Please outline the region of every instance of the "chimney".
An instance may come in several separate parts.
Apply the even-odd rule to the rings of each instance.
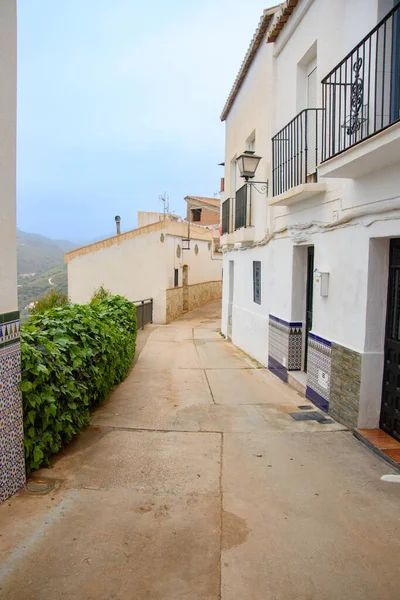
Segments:
[[[115,215],[116,229],[117,235],[120,235],[121,232],[120,227],[121,217],[117,215],[116,217]]]
[[[224,178],[221,178],[221,181],[220,192],[224,192]]]

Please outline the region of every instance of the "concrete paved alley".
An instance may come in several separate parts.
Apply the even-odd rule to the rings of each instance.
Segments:
[[[400,485],[381,481],[382,475],[394,472],[336,422],[296,421],[290,415],[309,402],[223,339],[219,333],[219,303],[211,303],[166,326],[150,326],[138,335],[139,358],[127,379],[93,415],[92,425],[55,459],[53,468],[34,473],[33,480],[47,481],[52,491],[43,495],[23,491],[0,506],[0,597],[12,600],[95,600],[124,599],[141,600],[399,600],[400,540],[399,523]]]

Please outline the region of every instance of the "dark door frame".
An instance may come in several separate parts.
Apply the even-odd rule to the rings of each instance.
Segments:
[[[399,387],[400,381],[400,238],[395,238],[390,240],[388,284],[386,322],[384,354],[384,367],[382,387],[382,397],[380,417],[380,428],[399,441],[400,441],[400,391]]]
[[[312,328],[313,310],[314,277],[314,246],[309,246],[307,249],[307,269],[306,292],[306,311],[305,334],[304,368],[304,371],[307,371],[308,357],[308,335]]]

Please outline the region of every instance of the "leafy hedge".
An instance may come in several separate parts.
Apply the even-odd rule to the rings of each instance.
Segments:
[[[94,298],[90,305],[79,305],[73,304],[51,309],[31,317],[28,323],[21,328],[21,386],[23,402],[25,458],[28,473],[42,465],[48,465],[50,456],[55,453],[89,422],[90,410],[104,400],[113,387],[124,379],[129,371],[134,354],[137,331],[136,307],[121,296],[100,296]]]

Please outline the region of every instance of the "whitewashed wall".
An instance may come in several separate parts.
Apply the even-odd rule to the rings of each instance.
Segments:
[[[225,189],[222,200],[234,196],[235,191],[232,187],[232,178],[231,161],[246,150],[246,142],[255,129],[256,134],[255,143],[255,150],[262,158],[257,169],[256,180],[265,181],[270,177],[271,161],[269,145],[271,137],[270,120],[271,105],[272,47],[266,44],[265,37],[249,70],[229,114],[226,124],[225,153]],[[252,222],[255,226],[257,238],[261,238],[267,230],[267,207],[265,194],[259,194],[253,189],[252,194]],[[236,167],[236,189],[240,188],[245,182],[240,177]]]
[[[16,5],[15,0],[1,0],[0,5],[0,144],[0,271],[0,313],[4,313],[17,310],[17,265],[16,242]]]
[[[222,272],[222,260],[213,259],[208,246],[211,241],[211,231],[199,232],[206,240],[191,239],[191,249],[187,251],[182,250],[182,238],[168,232],[174,227],[186,232],[185,226],[181,224],[167,223],[167,228],[163,229],[161,224],[154,231],[144,232],[127,239],[122,238],[99,244],[99,248],[79,254],[79,250],[72,252],[73,258],[68,263],[68,292],[72,301],[78,303],[87,303],[97,288],[102,285],[114,294],[120,294],[131,300],[154,299],[154,322],[165,323],[166,307],[165,290],[174,286],[174,269],[179,268],[179,285],[182,286],[182,267],[187,264],[189,268],[189,285],[209,281],[220,280]],[[180,248],[180,257],[176,256],[178,244]],[[197,243],[199,251],[196,256],[195,249]]]
[[[168,251],[170,258],[169,263],[170,267],[168,273],[168,287],[174,287],[174,274],[173,269],[179,269],[179,286],[182,286],[182,270],[184,265],[188,265],[188,284],[191,285],[208,281],[213,281],[220,280],[222,276],[222,258],[212,257],[212,254],[208,247],[212,240],[201,240],[191,239],[189,250],[182,250],[182,240],[174,236],[167,236]],[[178,244],[181,248],[180,258],[177,255],[177,248]],[[195,253],[195,246],[198,245],[198,254]]]
[[[168,275],[167,271],[168,255],[165,248],[166,244],[160,241],[161,232],[157,230],[128,239],[73,258],[68,264],[68,291],[72,302],[81,303],[88,303],[95,290],[102,285],[114,294],[120,294],[133,301],[152,297],[154,301],[154,322],[162,322],[165,317],[165,290],[168,286]]]
[[[263,364],[268,365],[268,317],[270,313],[287,321],[305,321],[306,246],[313,245],[315,249],[315,268],[329,273],[329,295],[321,298],[318,288],[314,288],[313,332],[330,341],[362,354],[362,370],[359,426],[374,427],[378,425],[381,400],[389,243],[390,237],[400,237],[400,158],[398,163],[356,179],[325,179],[328,191],[288,207],[266,207],[265,199],[257,198],[256,221],[256,239],[261,240],[267,229],[270,234],[281,231],[266,245],[244,250],[232,250],[224,254],[224,269],[222,331],[228,333],[229,261],[234,261],[235,291],[233,301],[232,341]],[[226,197],[230,197],[230,162],[234,155],[243,151],[247,137],[256,130],[256,152],[263,156],[256,179],[271,178],[271,137],[292,119],[304,108],[299,67],[307,54],[316,50],[319,82],[376,24],[390,7],[386,0],[301,0],[275,44],[262,45],[226,120],[226,152],[225,157]],[[253,302],[253,263],[256,259],[262,262],[262,304],[258,305]],[[321,88],[318,84],[318,106],[322,106]],[[318,223],[334,225],[330,230],[320,227]],[[242,184],[237,176],[237,189]]]

